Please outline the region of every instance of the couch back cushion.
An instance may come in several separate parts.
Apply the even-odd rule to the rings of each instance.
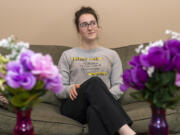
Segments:
[[[31,49],[36,52],[40,52],[44,54],[50,54],[52,57],[55,65],[56,64],[57,66],[60,57],[63,51],[64,51],[71,48],[71,47],[64,46],[48,45],[31,45],[30,48]],[[137,45],[131,45],[123,47],[115,48],[113,48],[119,55],[122,62],[123,70],[127,69],[129,66],[128,67],[128,62],[135,54],[135,48],[137,48],[139,44]],[[44,102],[57,105],[58,103],[56,102],[59,102],[55,95],[51,92],[49,92],[44,96],[41,98],[45,101]],[[129,95],[129,93],[134,91],[133,89],[129,89],[128,91],[124,93],[123,97],[121,99],[121,103],[124,104],[128,104],[133,102],[137,102]],[[6,55],[7,51],[1,48],[0,51],[0,53],[4,55],[5,53]]]
[[[118,48],[114,48],[114,49],[119,55],[122,62],[123,70],[124,72],[128,67],[129,69],[128,61],[130,61],[133,56],[136,55],[135,49],[140,45],[138,44],[136,45],[131,45],[123,47]],[[122,104],[128,104],[136,102],[138,102],[130,96],[130,93],[134,91],[134,89],[130,88],[129,87],[128,91],[125,92],[120,101],[121,101]]]
[[[55,65],[56,64],[57,66],[60,57],[63,52],[68,49],[70,49],[70,47],[64,46],[49,45],[32,45],[31,44],[30,49],[36,52],[40,52],[44,54],[50,54],[53,59]]]

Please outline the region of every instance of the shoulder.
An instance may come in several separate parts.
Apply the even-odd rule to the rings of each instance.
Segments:
[[[109,48],[102,47],[102,50],[105,50],[101,52],[104,54],[101,54],[107,57],[107,58],[111,60],[112,63],[117,63],[121,62],[121,60],[120,56],[117,52],[117,51],[114,50]]]
[[[74,49],[75,48],[73,48],[63,51],[63,53],[61,54],[59,62],[61,62],[59,63],[66,61],[64,62],[70,61],[72,54],[75,54],[73,53]]]
[[[62,53],[65,54],[70,54],[74,52],[75,52],[75,48],[71,48],[71,49],[66,50]]]
[[[76,49],[74,48],[69,49],[64,51],[63,52],[61,56],[62,57],[70,57],[76,54]]]

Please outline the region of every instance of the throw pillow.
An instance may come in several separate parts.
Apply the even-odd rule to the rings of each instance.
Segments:
[[[4,96],[0,94],[0,107],[7,109],[8,107],[8,101]]]

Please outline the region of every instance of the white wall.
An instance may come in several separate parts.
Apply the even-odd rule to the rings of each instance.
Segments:
[[[91,6],[95,8],[100,16],[100,24],[102,28],[100,31],[100,44],[101,44],[107,47],[116,47],[145,42],[156,40],[158,40],[161,38],[166,39],[164,32],[167,28],[175,31],[180,32],[180,19],[179,15],[180,11],[180,0],[0,0],[0,38],[4,38],[12,34],[18,37],[18,39],[29,42],[33,44],[60,45],[75,46],[79,44],[79,38],[74,26],[73,22],[74,12],[78,9],[83,5],[87,6]]]

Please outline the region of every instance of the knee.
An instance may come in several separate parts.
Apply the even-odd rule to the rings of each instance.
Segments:
[[[87,114],[91,114],[93,111],[92,107],[90,105],[87,109]]]
[[[86,90],[86,92],[93,92],[91,91],[99,92],[97,91],[101,90],[102,86],[104,87],[102,88],[106,87],[106,84],[102,81],[104,80],[100,80],[102,79],[98,77],[93,77],[89,79],[81,85],[81,89],[82,88],[84,87]]]
[[[90,82],[95,84],[99,83],[103,83],[104,85],[104,83],[101,78],[97,77],[93,77],[89,79]]]
[[[93,106],[90,106],[88,107],[86,112],[87,116],[91,115],[91,116],[95,114],[95,110],[91,107]]]

